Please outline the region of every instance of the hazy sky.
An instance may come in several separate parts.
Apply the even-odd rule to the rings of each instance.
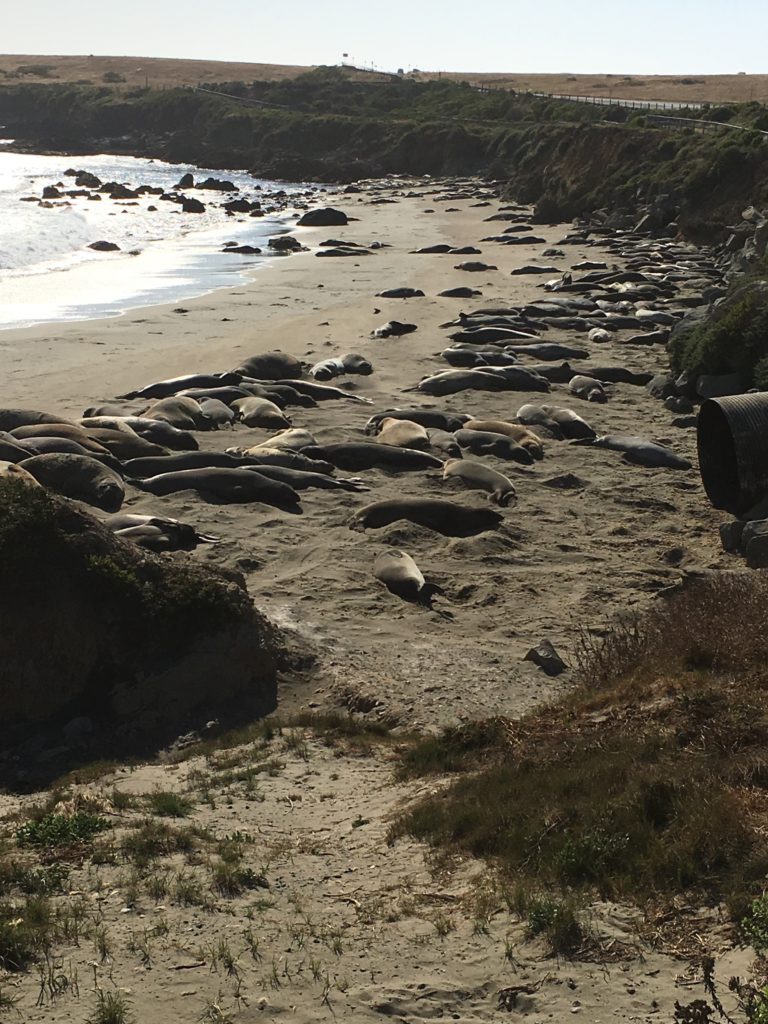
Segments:
[[[134,0],[104,12],[87,5],[62,4],[60,0],[30,0],[9,3],[3,12],[0,49],[7,54],[87,54],[179,57],[294,64],[334,64],[347,52],[353,58],[389,70],[399,68],[524,72],[679,73],[768,73],[768,0],[545,0],[444,0],[435,3],[418,0],[272,0],[184,0]]]

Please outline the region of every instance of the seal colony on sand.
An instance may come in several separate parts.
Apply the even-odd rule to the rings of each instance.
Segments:
[[[561,244],[558,276],[527,228],[528,210],[518,209],[496,241],[486,242],[484,297],[460,281],[466,266],[450,258],[459,251],[474,256],[485,230],[479,211],[464,207],[445,221],[421,215],[417,194],[427,187],[437,204],[447,187],[438,181],[410,189],[391,183],[365,183],[337,205],[356,204],[356,214],[332,239],[305,226],[289,268],[296,288],[286,286],[281,265],[259,271],[259,290],[228,297],[225,318],[213,296],[209,323],[202,299],[182,318],[169,313],[155,326],[180,347],[137,348],[128,368],[64,402],[42,374],[19,390],[17,408],[0,410],[0,454],[12,465],[31,466],[43,484],[107,512],[141,518],[122,522],[121,536],[157,550],[201,547],[212,561],[247,572],[252,591],[282,592],[295,613],[326,624],[325,601],[352,623],[342,642],[365,675],[371,637],[352,582],[356,572],[377,616],[389,607],[386,589],[376,589],[371,546],[397,549],[414,580],[428,565],[441,589],[431,594],[438,612],[450,608],[456,625],[447,646],[434,622],[427,641],[438,666],[459,646],[475,667],[476,629],[466,625],[483,611],[490,572],[530,605],[531,636],[523,626],[514,677],[535,686],[535,668],[522,660],[547,623],[559,646],[569,647],[560,622],[541,607],[559,608],[558,587],[589,595],[617,587],[618,545],[580,529],[574,542],[573,523],[584,515],[597,531],[608,506],[620,520],[640,487],[668,490],[692,462],[688,434],[642,389],[664,365],[658,347],[629,342],[675,324],[694,292],[655,268],[697,261],[696,249],[620,231]],[[314,252],[335,250],[377,253],[363,278],[350,260],[313,261]],[[503,707],[508,701],[481,646],[482,679]],[[129,347],[144,328],[106,321],[100,332],[118,331]],[[495,643],[505,643],[504,596],[491,619]],[[202,317],[206,342],[183,340],[193,316]],[[540,577],[540,559],[556,565],[564,582]],[[405,669],[389,665],[399,688],[408,686]],[[474,183],[466,189],[493,205],[493,195]],[[390,209],[375,202],[394,193],[400,202]],[[624,459],[600,457],[601,446],[618,450]],[[546,239],[547,248],[566,234],[554,227]],[[481,690],[471,698],[477,711],[486,703]],[[309,577],[330,581],[320,589],[309,586]],[[592,580],[583,577],[582,544]],[[512,275],[527,266],[543,273]],[[293,567],[307,559],[307,576]]]

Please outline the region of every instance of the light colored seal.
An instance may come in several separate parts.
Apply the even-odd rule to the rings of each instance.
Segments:
[[[239,421],[250,427],[263,427],[272,429],[291,428],[291,422],[283,413],[281,409],[273,402],[265,398],[250,397],[235,400],[230,407],[236,412]]]
[[[139,546],[154,551],[192,550],[200,543],[217,543],[219,538],[209,535],[201,534],[192,526],[174,519],[160,516],[125,513],[118,513],[108,517],[105,523],[116,535],[131,541]]]
[[[384,584],[390,592],[405,600],[412,601],[417,601],[421,598],[426,584],[425,577],[412,557],[406,552],[396,549],[386,549],[377,555],[373,568],[374,576]]]
[[[617,435],[605,435],[590,439],[584,439],[573,442],[575,444],[584,445],[618,451],[623,453],[624,461],[650,468],[691,469],[691,462],[665,446],[631,435],[615,434]]]
[[[42,485],[26,470],[21,466],[15,463],[6,461],[0,461],[0,479],[17,481],[27,486],[38,488]]]
[[[198,402],[193,398],[182,396],[175,396],[161,399],[153,403],[143,414],[144,418],[153,419],[163,421],[181,430],[208,430],[211,425],[205,416]]]
[[[543,458],[544,452],[542,440],[525,426],[498,420],[480,420],[470,419],[464,425],[464,429],[489,432],[499,434],[504,434],[510,437],[527,450],[537,459]]]
[[[413,421],[390,418],[384,418],[379,425],[379,432],[376,439],[378,443],[394,445],[400,447],[425,450],[430,447],[430,440],[427,431],[423,426]]]
[[[450,459],[444,464],[443,479],[459,480],[467,488],[473,490],[482,490],[488,493],[493,501],[497,504],[504,507],[515,504],[517,499],[515,487],[506,476],[486,465],[462,458],[463,459]]]
[[[305,447],[317,445],[317,441],[309,431],[301,428],[290,428],[279,432],[257,445],[251,446],[255,449],[264,448],[298,451]]]
[[[607,401],[607,395],[601,382],[593,378],[580,375],[575,375],[570,381],[568,386],[571,393],[587,401],[603,403]]]
[[[94,458],[72,454],[45,454],[32,457],[21,464],[43,487],[53,490],[69,498],[81,501],[111,513],[117,512],[122,505],[125,495],[123,481],[115,472]]]
[[[89,435],[86,429],[73,424],[41,424],[16,428],[11,432],[12,436],[20,440],[25,440],[39,437],[58,438],[76,442],[82,447],[89,451],[99,455],[109,455],[108,449]]]

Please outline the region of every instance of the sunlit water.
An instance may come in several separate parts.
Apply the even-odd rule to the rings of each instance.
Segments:
[[[50,322],[109,317],[140,306],[189,299],[212,290],[241,283],[246,271],[265,264],[270,256],[238,256],[220,252],[226,241],[266,248],[267,239],[293,225],[289,197],[306,190],[306,185],[262,181],[242,172],[226,172],[111,155],[70,157],[42,156],[0,151],[0,329]],[[191,172],[197,182],[209,176],[229,179],[241,188],[236,194],[193,189],[183,193],[201,200],[207,208],[202,214],[182,213],[180,206],[148,193],[127,205],[105,196],[98,202],[79,196],[47,208],[20,199],[25,196],[41,196],[44,186],[61,183],[62,191],[76,188],[73,177],[63,175],[68,168],[89,170],[104,182],[116,181],[134,188],[143,183],[171,191],[184,173]],[[261,201],[264,208],[286,201],[272,195],[279,190],[288,193],[289,208],[257,219],[247,215],[227,216],[220,204],[240,196]],[[121,251],[102,254],[87,247],[99,239],[115,242]]]

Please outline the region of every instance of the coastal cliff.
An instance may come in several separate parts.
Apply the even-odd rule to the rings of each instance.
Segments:
[[[187,89],[121,91],[107,86],[39,84],[6,85],[0,88],[0,118],[5,132],[27,149],[84,153],[95,149],[221,168],[246,169],[265,177],[342,182],[388,174],[480,174],[506,183],[506,194],[537,206],[540,220],[552,222],[602,210],[634,216],[662,196],[681,232],[695,240],[720,241],[746,204],[768,202],[768,136],[749,129],[762,125],[766,111],[758,104],[688,113],[725,126],[703,134],[692,129],[657,126],[623,108],[597,107],[508,92],[481,92],[462,83],[399,81],[365,84],[346,80],[340,69],[325,68],[283,82],[223,83],[211,91]]]

